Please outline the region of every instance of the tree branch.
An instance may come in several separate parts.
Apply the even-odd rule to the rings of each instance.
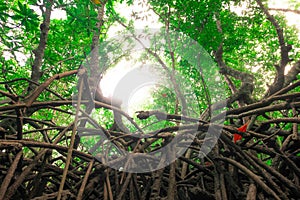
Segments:
[[[280,64],[279,65],[275,65],[276,73],[276,77],[273,83],[269,88],[269,89],[265,95],[265,96],[269,96],[281,89],[284,85],[284,79],[285,79],[284,75],[284,71],[286,66],[290,61],[288,53],[292,49],[292,45],[286,45],[285,38],[284,40],[283,30],[276,19],[270,14],[268,10],[263,4],[261,0],[256,0],[256,1],[260,8],[266,16],[267,18],[272,24],[275,28],[275,30],[276,30],[280,48],[281,56]]]
[[[35,57],[32,67],[31,77],[31,81],[38,82],[42,75],[41,67],[43,62],[44,54],[48,38],[48,33],[49,31],[51,14],[53,2],[52,0],[48,0],[44,5],[46,8],[45,12],[43,12],[43,9],[41,9],[43,13],[43,21],[41,25],[40,26],[40,40],[39,44],[37,48],[33,50]],[[31,84],[29,84],[28,91],[29,92],[35,89],[36,87],[35,85]]]
[[[300,14],[300,10],[289,9],[287,8],[288,9],[282,8],[269,8],[269,10],[279,11],[286,12],[292,12],[296,14]]]
[[[231,76],[242,81],[242,85],[241,86],[238,90],[234,89],[236,92],[232,94],[232,95],[227,101],[227,105],[229,106],[234,102],[238,100],[241,105],[245,104],[243,102],[248,103],[248,104],[252,102],[250,94],[251,95],[252,94],[254,87],[254,79],[253,75],[233,69],[226,65],[223,59],[223,41],[222,41],[218,49],[215,53],[215,58],[220,68],[220,73],[224,75],[228,80],[230,80],[227,75]],[[221,25],[221,22],[218,18],[216,22],[217,23],[217,27],[218,31],[222,34],[223,33]],[[232,89],[232,85],[228,85],[231,87]],[[230,82],[227,81],[229,84],[231,81]]]
[[[292,67],[289,71],[285,76],[284,85],[284,87],[288,86],[290,83],[296,80],[297,80],[297,76],[300,72],[300,60],[298,60]]]

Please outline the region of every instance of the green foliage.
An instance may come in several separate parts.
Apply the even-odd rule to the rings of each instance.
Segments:
[[[224,40],[223,46],[224,52],[223,56],[226,63],[231,67],[240,71],[245,71],[249,72],[256,71],[255,75],[256,85],[254,96],[256,98],[260,98],[260,94],[264,93],[266,87],[265,83],[270,82],[274,77],[274,63],[278,63],[280,59],[280,55],[278,51],[279,46],[276,31],[272,24],[268,21],[263,13],[255,6],[253,2],[248,4],[248,10],[241,16],[237,15],[234,10],[230,10],[230,5],[231,1],[190,1],[186,2],[178,1],[151,1],[151,4],[160,15],[164,23],[170,16],[171,28],[181,31],[201,44],[205,50],[211,53],[218,47],[222,39]],[[296,45],[294,49],[299,48],[299,41],[295,29],[288,28],[284,33],[288,44]],[[216,19],[213,13],[220,13],[220,19],[222,27],[223,35],[219,34],[216,25]],[[281,26],[286,27],[286,20],[281,16],[275,16]],[[291,51],[291,57],[298,58],[297,51]],[[241,5],[242,1],[234,1],[234,5]],[[233,83],[238,85],[238,81]],[[170,7],[171,13],[169,14],[169,9]]]
[[[30,31],[30,30],[35,28],[38,26],[39,22],[38,16],[33,10],[29,8],[27,4],[24,3],[24,4],[19,1],[17,2],[18,6],[11,9],[16,13],[10,17],[15,21],[19,21],[22,26],[24,26],[26,31]]]

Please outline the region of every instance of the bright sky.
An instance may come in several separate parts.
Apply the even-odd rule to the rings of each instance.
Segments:
[[[123,102],[122,107],[123,111],[127,112],[131,117],[135,111],[140,110],[145,102],[149,103],[151,100],[151,91],[162,85],[161,80],[163,79],[160,73],[154,69],[158,66],[151,64],[136,63],[132,62],[121,61],[117,66],[108,71],[100,85],[105,96],[110,97],[114,100],[118,101],[120,100]]]
[[[285,12],[282,14],[285,14],[287,20],[287,24],[291,26],[295,26],[299,31],[298,32],[298,37],[300,41],[300,18],[299,14],[294,13],[290,12]],[[288,0],[269,0],[269,7],[272,8],[291,8],[289,5]],[[290,65],[288,65],[285,69],[285,74],[287,74],[288,73],[292,66]],[[271,14],[274,14],[279,11],[271,11]],[[300,50],[299,48],[298,51]],[[292,9],[294,9],[293,7]]]
[[[132,58],[129,62],[124,59],[121,61],[114,67],[106,73],[103,78],[100,85],[104,95],[108,97],[112,97],[117,98],[123,102],[122,109],[126,112],[131,116],[133,115],[135,111],[142,110],[143,105],[150,102],[149,101],[151,98],[150,92],[155,89],[159,83],[159,75],[155,75],[151,69],[151,62],[146,68],[142,62],[133,62],[139,57],[141,52],[132,52]],[[147,11],[148,7],[139,1],[134,1],[134,4],[131,6],[127,6],[125,2],[117,7],[116,10],[120,10],[125,11],[120,13],[121,16],[133,20],[135,29],[143,29],[147,27],[154,29],[160,28],[163,25],[158,22],[158,16],[153,13],[153,11]],[[125,29],[121,25],[117,24],[113,25],[108,32],[108,35],[114,36],[118,35],[118,32]],[[124,85],[121,91],[115,86],[120,87],[120,85],[117,86],[121,78],[129,74],[132,77],[130,82]],[[128,92],[126,88],[132,89],[131,83],[135,83],[138,87],[133,89],[134,90]],[[142,18],[136,19],[132,17],[133,13],[143,13],[141,14],[136,14]],[[147,16],[147,18],[142,19],[143,16]],[[127,95],[125,91],[127,91]]]
[[[288,19],[288,25],[295,25],[300,31],[300,18],[299,14],[296,14],[291,12],[287,12],[283,14],[285,14],[287,19]],[[269,0],[269,7],[272,8],[289,8],[288,0]],[[271,11],[271,13],[275,13],[279,11]],[[300,32],[299,34],[299,39],[300,37]],[[295,9],[293,8],[291,8],[290,6],[291,9]]]

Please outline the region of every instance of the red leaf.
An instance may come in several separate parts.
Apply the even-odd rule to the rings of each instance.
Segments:
[[[243,138],[242,137],[242,136],[238,134],[234,134],[234,138],[233,139],[234,143],[235,143]]]
[[[242,132],[246,132],[248,124],[247,122],[246,124],[245,124],[238,128],[238,131]],[[235,143],[243,138],[242,137],[242,136],[236,133],[236,135],[235,133],[233,139],[234,143]]]
[[[238,128],[238,131],[245,132],[246,132],[248,124],[247,122],[246,124],[245,124]]]

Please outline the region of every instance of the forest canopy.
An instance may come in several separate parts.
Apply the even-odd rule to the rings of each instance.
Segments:
[[[299,24],[300,2],[296,0],[277,1],[257,0],[127,0],[68,0],[0,0],[0,104],[0,199],[102,199],[106,200],[139,199],[223,199],[300,199],[300,136],[299,132],[300,86],[300,29]]]

